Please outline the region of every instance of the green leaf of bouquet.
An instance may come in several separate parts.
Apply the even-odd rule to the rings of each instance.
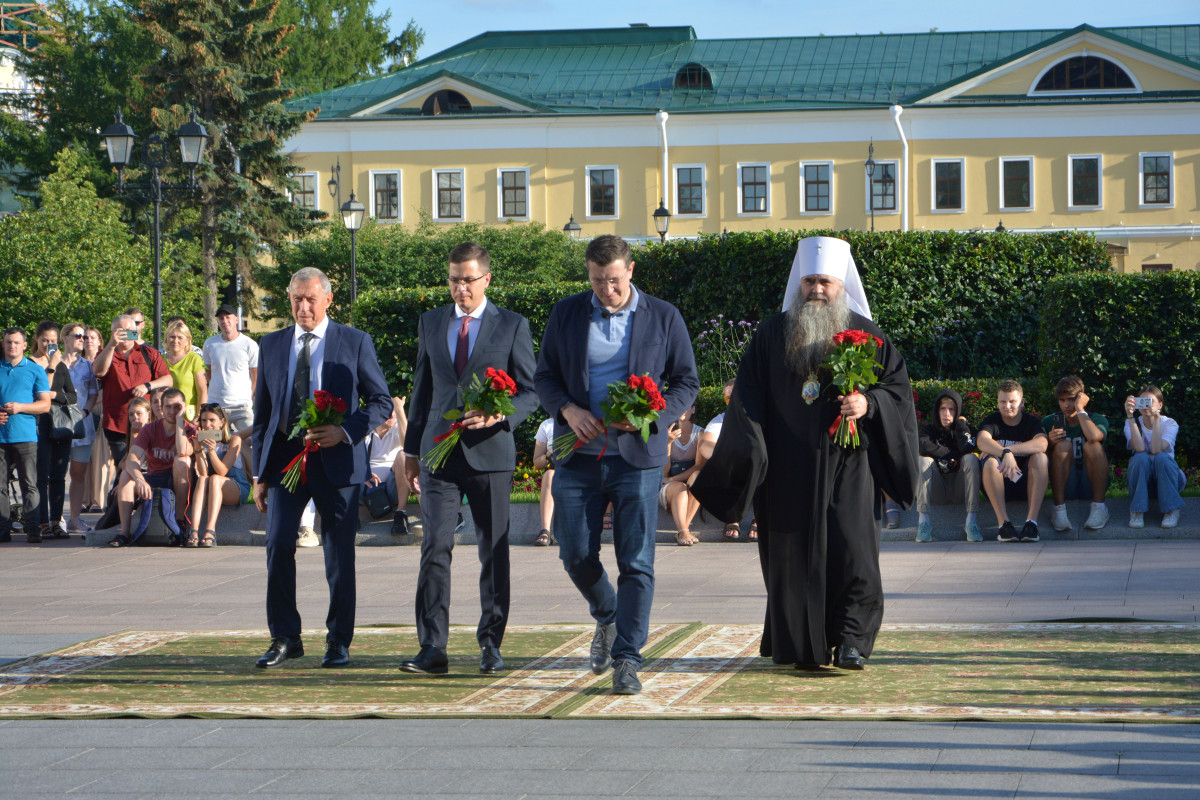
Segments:
[[[458,409],[452,409],[442,414],[444,420],[453,421],[457,420],[463,416],[463,412]]]

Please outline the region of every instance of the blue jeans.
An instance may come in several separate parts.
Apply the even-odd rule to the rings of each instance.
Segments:
[[[1148,452],[1139,452],[1134,454],[1128,465],[1127,482],[1131,499],[1131,512],[1142,513],[1149,511],[1149,492],[1152,487],[1157,490],[1159,511],[1165,514],[1183,507],[1184,503],[1180,494],[1186,483],[1186,476],[1176,463],[1172,454],[1164,452],[1151,456]]]
[[[584,455],[575,457],[557,467],[551,493],[555,501],[555,528],[559,543],[559,555],[569,576],[588,602],[590,615],[600,624],[616,623],[616,636],[611,654],[614,660],[630,660],[640,667],[642,661],[640,650],[647,640],[654,587],[655,536],[658,516],[657,495],[662,479],[662,468],[641,470],[630,466],[619,456],[600,458]],[[610,501],[613,506],[613,540],[619,575],[615,592],[600,559],[600,551],[603,516]]]

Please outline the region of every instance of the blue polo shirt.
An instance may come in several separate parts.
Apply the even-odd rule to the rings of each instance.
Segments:
[[[0,406],[9,402],[30,403],[36,402],[38,393],[51,392],[45,368],[24,357],[15,367],[6,359],[0,360]],[[37,420],[35,415],[23,413],[9,416],[7,423],[0,426],[0,443],[11,444],[37,441]]]
[[[630,353],[632,334],[632,318],[637,308],[639,295],[635,287],[630,284],[631,295],[629,303],[620,311],[606,315],[594,294],[591,299],[592,311],[588,337],[589,409],[597,418],[604,419],[600,403],[608,397],[608,383],[625,381],[629,376]],[[605,447],[606,437],[600,436],[582,446],[577,452],[583,454],[598,454]],[[615,438],[621,431],[609,427],[605,457],[620,455],[615,445]]]

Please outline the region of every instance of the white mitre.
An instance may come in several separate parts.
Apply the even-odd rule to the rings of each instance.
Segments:
[[[792,305],[802,278],[812,275],[824,275],[836,278],[843,282],[847,305],[853,311],[867,318],[872,318],[865,292],[854,261],[849,243],[841,239],[829,237],[806,237],[799,242],[787,284],[782,310],[786,312]]]

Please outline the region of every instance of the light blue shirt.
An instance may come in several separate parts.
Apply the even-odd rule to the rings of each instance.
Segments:
[[[589,409],[597,418],[604,419],[600,403],[608,397],[608,383],[625,381],[629,376],[629,370],[633,315],[638,307],[639,292],[630,284],[631,297],[628,304],[620,311],[609,313],[603,309],[594,293],[591,298],[592,314],[588,335]],[[578,449],[579,454],[598,454],[605,446],[605,436],[599,436]],[[608,447],[604,452],[605,457],[620,455],[614,443],[616,435],[622,432],[610,426],[607,439]]]
[[[472,353],[479,334],[483,314],[487,304],[486,296],[471,314],[464,314],[457,304],[454,305],[454,314],[448,327],[447,334],[447,342],[451,363],[453,364],[457,349],[457,341],[462,318],[467,315],[471,318],[468,324],[468,359]]]
[[[45,368],[23,356],[21,361],[14,365],[6,359],[0,359],[0,405],[13,402],[26,404],[36,402],[41,394],[51,392]],[[9,444],[32,442],[38,441],[36,416],[28,413],[20,413],[9,416],[6,424],[0,426],[0,443]]]

